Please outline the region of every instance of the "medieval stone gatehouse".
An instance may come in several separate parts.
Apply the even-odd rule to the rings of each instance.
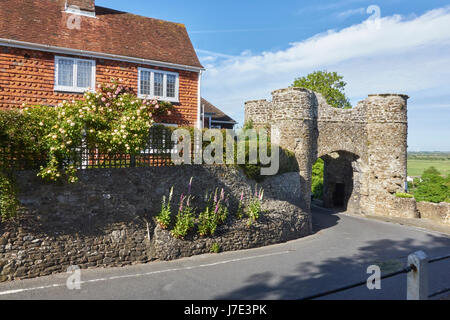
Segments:
[[[396,197],[396,193],[405,191],[407,172],[407,104],[408,96],[397,94],[381,94],[371,95],[352,109],[339,109],[329,106],[321,95],[303,88],[290,88],[274,91],[272,101],[260,100],[246,102],[245,107],[245,115],[246,121],[252,120],[256,127],[277,126],[281,134],[281,147],[295,152],[299,164],[303,203],[308,210],[311,202],[311,178],[312,166],[318,158],[322,158],[325,164],[324,175],[324,205],[328,207],[339,206],[354,212],[375,215],[391,215],[413,217],[417,215],[415,200]]]

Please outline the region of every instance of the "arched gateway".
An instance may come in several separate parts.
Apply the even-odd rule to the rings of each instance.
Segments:
[[[340,205],[353,211],[366,214],[379,215],[416,216],[416,211],[410,199],[396,198],[395,193],[404,192],[407,175],[407,104],[408,96],[396,94],[384,94],[370,95],[353,109],[338,109],[329,106],[320,94],[301,88],[289,88],[274,91],[272,101],[262,100],[250,101],[245,104],[245,121],[251,120],[256,127],[277,126],[281,134],[281,147],[295,152],[299,165],[302,188],[302,204],[306,209],[310,209],[311,195],[311,176],[312,166],[319,157],[325,161],[324,180],[324,205],[329,206]]]

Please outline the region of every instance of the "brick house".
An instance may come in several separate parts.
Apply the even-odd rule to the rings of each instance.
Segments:
[[[154,98],[172,102],[176,111],[169,117],[160,120],[165,123],[179,125],[202,126],[200,115],[201,105],[200,90],[203,67],[199,61],[184,25],[145,17],[101,7],[95,5],[95,0],[9,0],[0,6],[0,108],[11,108],[35,104],[56,105],[65,100],[79,99],[86,90],[92,90],[100,83],[108,83],[113,79],[118,79],[124,84],[133,88],[140,98]]]
[[[203,128],[220,129],[233,129],[237,122],[217,107],[205,99],[201,97],[201,110],[202,112],[201,117],[203,124]]]

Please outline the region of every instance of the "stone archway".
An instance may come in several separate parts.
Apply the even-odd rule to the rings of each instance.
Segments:
[[[344,171],[351,167],[352,183],[338,182],[332,187],[337,203],[346,205],[355,212],[374,215],[415,215],[409,203],[411,199],[396,198],[397,193],[404,192],[407,173],[407,135],[408,131],[407,114],[407,104],[408,96],[399,94],[380,94],[370,95],[351,109],[339,109],[329,106],[321,95],[307,89],[290,87],[272,92],[272,101],[260,100],[248,101],[245,105],[245,121],[253,121],[255,127],[275,126],[280,129],[280,146],[295,153],[298,163],[302,192],[300,201],[304,209],[309,211],[311,203],[311,190],[312,168],[315,159],[338,152],[346,156],[345,152],[351,154],[350,160],[341,160],[346,163],[341,165]]]
[[[361,199],[362,169],[361,161],[359,156],[353,153],[345,151],[337,151],[326,154],[320,158],[324,160],[323,199],[323,206],[327,208],[336,208],[340,210],[359,213],[361,208]]]

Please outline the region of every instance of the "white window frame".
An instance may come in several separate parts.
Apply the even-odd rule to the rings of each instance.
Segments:
[[[166,71],[162,70],[151,69],[139,67],[138,70],[138,97],[144,99],[156,99],[161,101],[165,101],[177,103],[179,102],[179,73]],[[154,76],[155,72],[160,73],[164,75],[163,80],[163,96],[154,96]],[[146,95],[141,93],[141,71],[150,72],[150,94]],[[167,75],[172,75],[176,77],[175,84],[175,97],[167,97]]]
[[[83,93],[87,91],[95,91],[96,83],[96,60],[81,59],[69,57],[59,56],[55,56],[55,77],[54,90],[57,91],[76,93]],[[62,86],[58,85],[59,81],[58,77],[59,75],[59,61],[62,59],[67,60],[71,60],[74,62],[73,67],[73,86]],[[91,74],[91,87],[83,88],[77,86],[77,69],[79,61],[86,62],[90,62],[92,67]]]

